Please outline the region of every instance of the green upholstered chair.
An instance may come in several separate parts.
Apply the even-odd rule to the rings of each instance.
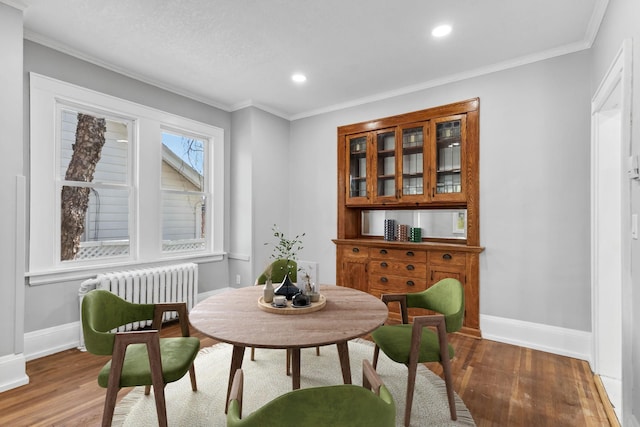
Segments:
[[[145,386],[145,394],[149,394],[153,384],[159,426],[167,426],[167,420],[164,388],[167,383],[177,381],[189,371],[193,391],[197,390],[195,371],[193,364],[200,347],[199,338],[189,337],[188,315],[185,303],[140,304],[131,303],[106,290],[92,290],[84,296],[82,302],[82,324],[86,348],[90,353],[98,355],[111,355],[111,359],[101,370],[98,375],[98,384],[107,389],[102,422],[102,426],[111,426],[118,391],[123,387]],[[167,311],[176,311],[181,325],[182,337],[170,338],[160,338],[160,331],[163,313]],[[119,326],[152,319],[152,330],[145,330],[125,332],[112,332]]]
[[[298,389],[277,397],[244,418],[242,416],[242,398],[243,378],[242,369],[237,370],[234,376],[227,415],[227,427],[378,427],[395,427],[395,404],[393,398],[369,362],[363,360],[363,387],[351,384]]]
[[[297,282],[297,262],[294,260],[288,260],[288,270],[287,267],[287,259],[279,259],[274,261],[256,278],[255,285],[260,285],[266,282],[268,275],[268,270],[271,270],[271,278],[275,288],[283,281],[287,270],[289,273],[289,277],[292,282]]]
[[[448,344],[447,333],[457,332],[462,327],[464,316],[464,290],[460,282],[452,277],[441,280],[429,288],[421,292],[404,294],[382,294],[382,300],[386,303],[399,301],[403,324],[385,325],[372,332],[371,336],[376,344],[374,352],[373,366],[376,368],[380,349],[393,361],[404,364],[408,367],[407,396],[405,411],[405,426],[409,426],[413,399],[417,363],[438,362],[442,365],[452,421],[457,419],[451,371],[450,360],[454,355],[454,349]],[[415,316],[411,325],[408,321],[408,308],[422,308],[439,313],[425,316]],[[435,332],[428,327],[435,327]]]

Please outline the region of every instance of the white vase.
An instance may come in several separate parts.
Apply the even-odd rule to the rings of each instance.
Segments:
[[[274,290],[273,285],[271,280],[270,279],[265,282],[263,289],[263,298],[264,302],[269,303],[273,301],[274,294]]]

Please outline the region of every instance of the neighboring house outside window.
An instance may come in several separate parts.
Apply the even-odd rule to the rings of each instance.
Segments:
[[[29,274],[31,283],[46,282],[53,276],[64,278],[65,271],[94,270],[96,266],[143,264],[170,258],[221,258],[223,229],[223,129],[190,120],[31,73],[31,119],[30,224]]]

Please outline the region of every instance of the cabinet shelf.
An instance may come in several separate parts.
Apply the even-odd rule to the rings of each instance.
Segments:
[[[403,155],[407,155],[422,154],[424,150],[424,148],[421,144],[421,146],[410,146],[412,147],[403,146],[402,151]]]
[[[378,157],[386,157],[395,156],[395,150],[379,150],[378,152],[377,150]]]

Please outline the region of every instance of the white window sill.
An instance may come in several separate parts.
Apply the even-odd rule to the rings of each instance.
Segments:
[[[181,262],[188,261],[198,263],[220,262],[224,260],[226,253],[212,253],[214,254],[201,255],[185,254],[181,256],[174,256],[165,258],[152,262],[145,262],[141,261],[116,263],[105,265],[78,266],[70,268],[48,271],[26,272],[25,277],[29,286],[35,286],[79,280],[83,280],[94,277],[100,273],[129,269],[150,267],[158,265],[166,265],[175,262]]]

